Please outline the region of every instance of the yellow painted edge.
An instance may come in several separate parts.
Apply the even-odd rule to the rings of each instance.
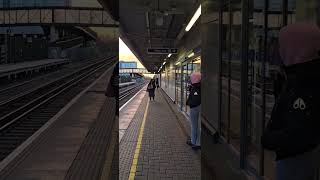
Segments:
[[[130,172],[128,180],[134,180],[136,172],[136,170],[138,162],[139,155],[141,147],[142,141],[144,130],[145,124],[147,117],[149,104],[149,100],[148,99],[147,103],[143,118],[143,119],[139,132],[138,138],[134,155],[132,163],[130,170]]]

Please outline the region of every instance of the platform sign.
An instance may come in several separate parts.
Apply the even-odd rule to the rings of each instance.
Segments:
[[[178,50],[177,48],[148,48],[147,50],[148,54],[177,54]]]

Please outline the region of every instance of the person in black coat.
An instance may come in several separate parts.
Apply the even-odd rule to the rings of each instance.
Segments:
[[[155,102],[155,88],[156,90],[155,80],[153,79],[151,79],[147,87],[147,92],[148,90],[150,100],[152,100],[152,98]]]
[[[195,150],[200,149],[200,134],[199,119],[201,100],[201,74],[199,73],[192,73],[190,77],[191,81],[191,85],[189,88],[189,95],[186,103],[190,108],[190,115],[191,135],[191,140],[188,140],[187,143],[189,145]]]
[[[312,180],[316,170],[316,161],[318,156],[317,149],[320,143],[320,113],[319,109],[320,105],[320,87],[318,83],[320,80],[320,59],[318,55],[320,48],[320,30],[316,25],[301,23],[286,26],[279,33],[280,53],[284,65],[283,69],[285,73],[285,78],[280,85],[275,104],[272,111],[271,118],[262,136],[262,144],[265,149],[275,152],[276,156],[275,163],[275,180]]]

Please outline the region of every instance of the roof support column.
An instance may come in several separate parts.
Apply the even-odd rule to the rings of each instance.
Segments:
[[[58,32],[57,34],[55,26],[51,25],[53,26],[50,26],[50,42],[54,42],[54,41],[58,40]]]

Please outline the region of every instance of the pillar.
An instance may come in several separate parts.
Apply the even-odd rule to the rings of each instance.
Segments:
[[[54,42],[54,41],[58,40],[59,37],[56,29],[55,26],[50,26],[50,42]]]

